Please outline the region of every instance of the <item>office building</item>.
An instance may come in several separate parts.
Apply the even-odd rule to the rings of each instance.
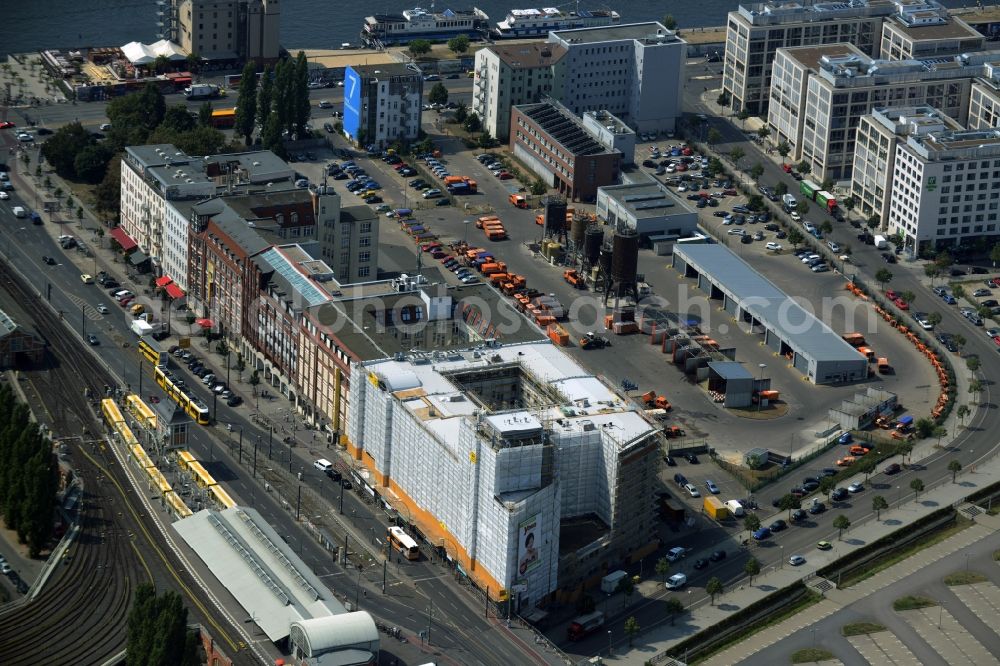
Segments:
[[[353,366],[346,447],[369,477],[373,493],[387,502],[442,555],[455,562],[491,599],[509,602],[513,611],[525,615],[542,602],[569,600],[556,590],[577,591],[586,580],[593,584],[606,571],[607,563],[634,563],[650,552],[656,539],[653,503],[659,460],[660,435],[632,405],[548,341],[494,344],[442,352],[405,352]]]
[[[531,43],[527,44],[494,44],[476,52],[474,69],[475,77],[473,92],[472,110],[478,115],[486,132],[493,137],[504,141],[510,135],[510,113],[513,106],[540,102],[551,91],[554,69],[565,52],[560,46],[547,43]]]
[[[550,32],[548,42],[566,52],[556,64],[551,96],[575,114],[601,110],[613,114],[638,132],[655,131],[673,131],[676,119],[681,116],[682,90],[687,49],[685,41],[658,22],[632,24]]]
[[[969,112],[967,124],[969,129],[984,129],[1000,126],[1000,68],[989,68],[984,77],[973,81],[970,97]]]
[[[280,0],[171,0],[172,39],[187,53],[208,61],[239,61],[254,60],[260,65],[276,62],[280,54]]]
[[[596,214],[614,228],[623,228],[634,231],[644,238],[667,236],[675,238],[689,236],[697,232],[698,218],[696,210],[661,183],[651,178],[646,182],[641,182],[601,187],[598,191]]]
[[[963,21],[951,17],[943,6],[934,0],[857,0],[847,3],[833,3],[820,0],[770,0],[765,2],[742,5],[728,15],[723,87],[730,95],[733,110],[744,109],[763,118],[768,116],[773,61],[779,48],[846,43],[854,45],[864,54],[876,58],[897,60],[958,54],[982,49],[983,38]]]
[[[597,188],[619,182],[623,159],[622,152],[599,143],[581,119],[557,102],[550,100],[542,103],[513,107],[511,121],[510,142],[515,156],[551,188],[557,189],[560,194],[572,200],[592,201],[596,199]],[[633,133],[618,120],[609,114],[602,112],[609,133],[616,131]]]
[[[357,205],[340,208],[337,216],[324,216],[325,222],[320,224],[319,235],[321,254],[324,260],[333,270],[338,283],[343,284],[372,281],[378,278],[379,242],[379,217],[369,205]]]
[[[779,49],[775,58],[768,121],[776,141],[787,140],[792,148],[791,159],[809,162],[815,180],[849,181],[853,164],[855,134],[860,118],[878,106],[932,106],[963,124],[967,120],[972,80],[989,74],[1000,59],[1000,51],[980,52],[951,57],[896,61],[873,60],[851,45],[824,45],[826,46]]]
[[[902,234],[905,248],[918,253],[926,249],[936,250],[981,239],[994,244],[1000,232],[1000,129],[961,130],[936,128],[926,132],[914,131],[898,144],[896,151],[887,227],[889,234]]]
[[[389,63],[369,66],[348,66],[345,73],[344,86],[344,106],[343,125],[346,136],[359,145],[384,148],[398,141],[412,142],[419,138],[421,118],[423,85],[423,75],[415,65]]]
[[[866,219],[875,214],[883,225],[888,220],[897,144],[910,135],[938,131],[963,129],[958,123],[941,112],[930,107],[893,107],[872,109],[871,114],[861,117],[858,127],[851,182],[851,195],[857,203],[857,211]]]

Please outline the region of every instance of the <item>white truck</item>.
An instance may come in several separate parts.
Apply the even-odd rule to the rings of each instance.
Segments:
[[[132,321],[130,327],[133,333],[140,337],[152,334],[154,327],[144,319],[139,318]]]
[[[184,93],[187,98],[191,100],[204,99],[211,99],[219,96],[220,92],[219,86],[208,84],[195,84],[184,89]]]
[[[888,246],[888,242],[886,237],[882,235],[874,235],[874,246],[878,249],[886,249]]]
[[[616,570],[603,577],[601,580],[601,591],[607,594],[612,594],[617,591],[620,581],[628,575],[624,570]]]
[[[685,557],[688,553],[688,549],[681,547],[673,547],[667,552],[666,558],[670,563],[676,562]]]
[[[737,500],[730,500],[725,503],[726,506],[735,517],[742,517],[746,514],[743,506],[741,502]]]
[[[797,206],[797,202],[794,196],[790,193],[786,193],[786,194],[782,196],[782,203],[786,210],[792,210]]]
[[[27,217],[27,211],[24,207],[16,206],[12,208],[13,215],[17,218],[23,218]]]

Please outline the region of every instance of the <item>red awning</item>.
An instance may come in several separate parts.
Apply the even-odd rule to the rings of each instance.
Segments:
[[[117,241],[121,247],[123,251],[128,251],[137,247],[137,243],[133,239],[129,237],[121,227],[116,227],[110,231],[111,237]]]
[[[202,318],[201,319],[197,319],[195,323],[204,328],[211,328],[213,325],[212,319]]]
[[[157,287],[163,287],[170,284],[173,280],[168,276],[163,276],[156,279],[155,283]]]
[[[165,290],[169,297],[173,299],[177,299],[185,297],[185,292],[179,287],[175,283],[171,283],[165,286]]]

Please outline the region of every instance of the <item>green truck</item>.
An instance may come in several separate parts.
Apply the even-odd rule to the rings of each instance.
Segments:
[[[815,200],[816,194],[821,188],[813,182],[806,180],[802,180],[800,183],[800,193],[809,200]]]
[[[828,212],[832,214],[837,209],[837,202],[834,195],[827,191],[823,190],[816,193],[815,201],[826,208]]]

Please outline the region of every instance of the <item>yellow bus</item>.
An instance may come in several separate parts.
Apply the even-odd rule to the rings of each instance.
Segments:
[[[218,484],[210,486],[210,491],[220,505],[226,509],[235,507],[236,503],[220,485]]]
[[[148,405],[136,394],[128,394],[126,397],[126,407],[133,416],[146,428],[152,430],[156,428],[156,415]]]
[[[187,506],[182,499],[178,496],[176,492],[172,490],[163,494],[164,499],[174,512],[180,519],[189,517],[194,514]]]
[[[166,367],[169,355],[159,345],[151,336],[142,336],[139,341],[137,348],[140,355],[153,367]]]
[[[415,540],[411,537],[401,528],[396,526],[388,527],[387,534],[387,540],[391,548],[395,549],[404,555],[409,560],[417,560],[420,556],[419,548]]]

